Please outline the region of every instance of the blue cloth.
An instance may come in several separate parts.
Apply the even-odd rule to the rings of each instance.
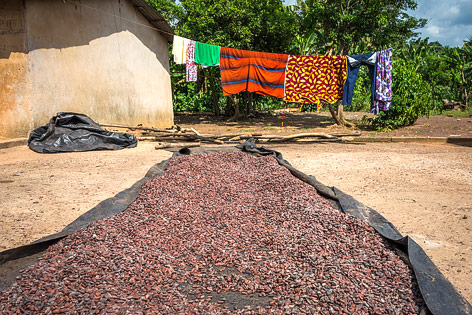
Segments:
[[[365,64],[369,70],[369,77],[371,81],[371,104],[374,100],[375,92],[375,83],[377,63],[377,53],[373,52],[375,53],[370,53],[358,55],[352,55],[348,56],[348,73],[346,81],[344,87],[342,103],[344,105],[351,105],[356,81],[360,66]]]

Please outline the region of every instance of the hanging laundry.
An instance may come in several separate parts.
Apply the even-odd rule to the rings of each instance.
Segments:
[[[285,82],[285,101],[305,103],[316,103],[319,110],[321,100],[331,103],[333,103],[342,98],[343,90],[347,75],[346,56],[311,56],[291,55],[289,56]]]
[[[283,54],[257,52],[223,47],[222,46],[220,58],[220,68],[223,93],[226,96],[244,91],[254,92],[263,95],[284,98],[284,92],[285,72],[289,55]]]
[[[207,66],[214,66],[219,65],[220,51],[221,47],[219,46],[196,42],[195,49],[195,62],[202,65]]]
[[[172,53],[174,57],[174,62],[177,64],[185,64],[186,62],[187,51],[188,45],[190,40],[189,39],[174,35]]]
[[[195,46],[196,42],[190,39],[187,50],[186,67],[186,81],[188,82],[197,81],[197,66],[195,62]]]
[[[391,105],[392,99],[392,59],[393,51],[390,47],[389,49],[378,52],[376,72],[375,81],[375,98],[371,108],[371,111],[377,114],[381,111],[385,111],[389,109]]]
[[[377,58],[377,53],[373,52],[375,53],[370,53],[358,55],[353,55],[347,56],[348,64],[348,73],[346,82],[344,86],[342,105],[351,105],[355,86],[359,70],[361,65],[366,65],[369,70],[369,75],[371,83],[371,104],[374,100],[375,90],[376,63]]]

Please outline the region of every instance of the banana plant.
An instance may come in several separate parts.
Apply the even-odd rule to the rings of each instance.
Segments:
[[[441,59],[450,65],[451,67],[450,71],[455,81],[458,86],[466,106],[468,108],[468,101],[469,87],[471,82],[472,66],[472,50],[470,42],[470,38],[466,43],[463,48],[459,48],[455,47],[447,50],[445,55],[441,56]]]
[[[425,60],[426,57],[430,56],[435,54],[437,49],[437,43],[429,43],[429,38],[421,39],[422,38],[414,40],[404,44],[402,48],[398,51],[398,55],[405,60],[411,61],[415,66],[414,70],[418,71],[426,65]]]
[[[312,30],[311,32],[305,35],[301,35],[297,34],[295,38],[294,46],[294,50],[301,55],[307,55],[324,54],[320,52],[326,51],[326,46],[329,46],[329,43],[325,42],[323,34],[317,30]]]

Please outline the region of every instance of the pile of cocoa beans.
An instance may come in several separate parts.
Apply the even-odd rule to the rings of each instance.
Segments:
[[[256,157],[238,151],[173,157],[165,174],[145,183],[138,198],[124,211],[112,217],[98,221],[66,237],[47,249],[40,261],[23,270],[12,287],[0,293],[0,310],[2,314],[19,313],[150,313],[173,314],[181,313],[214,314],[228,313],[273,314],[357,314],[364,313],[387,314],[417,314],[424,306],[414,275],[389,244],[368,224],[336,210],[310,186],[294,177],[272,157]]]

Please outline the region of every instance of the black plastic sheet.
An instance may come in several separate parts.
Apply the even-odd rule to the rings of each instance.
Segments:
[[[33,130],[30,134],[28,141],[28,145],[30,149],[36,152],[41,153],[78,152],[97,150],[116,150],[136,147],[137,143],[137,138],[132,135],[124,133],[115,133],[103,129],[89,117],[83,114],[67,112],[61,112],[51,118],[48,124]]]

